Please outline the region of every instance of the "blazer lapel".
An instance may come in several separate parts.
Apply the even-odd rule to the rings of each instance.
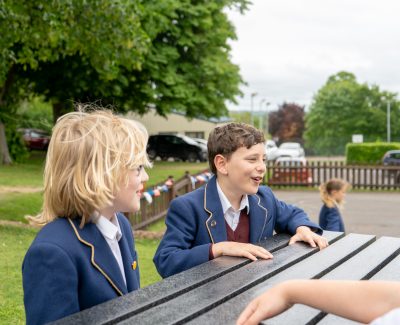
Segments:
[[[216,185],[216,178],[214,175],[205,186],[204,197],[204,208],[208,215],[208,217],[205,221],[208,232],[212,243],[216,243],[227,240],[227,235],[226,231],[225,220]]]
[[[86,224],[81,230],[79,227],[79,221],[68,219],[79,241],[83,244],[91,248],[91,263],[107,280],[119,295],[127,294],[127,288],[123,280],[123,278],[117,262],[107,242],[98,229],[95,224],[91,223]]]
[[[256,194],[248,196],[250,209],[250,243],[256,243],[261,241],[264,230],[267,223],[268,214],[268,210],[264,206],[260,204],[260,197]]]

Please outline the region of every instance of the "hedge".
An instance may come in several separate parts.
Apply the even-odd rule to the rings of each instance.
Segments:
[[[382,159],[385,153],[390,150],[400,149],[400,142],[393,142],[389,143],[385,142],[376,142],[372,143],[348,143],[346,146],[346,164],[378,165],[382,163]]]

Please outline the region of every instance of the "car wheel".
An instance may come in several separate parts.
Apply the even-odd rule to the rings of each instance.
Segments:
[[[149,149],[151,150],[148,150],[148,156],[150,160],[155,160],[157,156],[157,152],[153,149]]]
[[[187,156],[187,160],[190,162],[196,162],[198,158],[196,153],[194,152],[189,152]]]

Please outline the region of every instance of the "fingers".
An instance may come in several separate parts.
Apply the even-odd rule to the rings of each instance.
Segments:
[[[297,241],[301,241],[301,240],[298,235],[295,235],[291,237],[289,242],[288,245],[291,245],[297,242]]]
[[[297,234],[291,237],[289,244],[290,245],[294,244],[295,242],[302,241],[307,243],[312,247],[314,248],[318,246],[321,250],[322,249],[326,248],[329,244],[326,238],[325,238],[314,233],[309,233],[311,234],[303,234],[301,235]]]
[[[315,241],[316,241],[317,244],[320,249],[323,249],[327,247],[328,246],[329,246],[328,240],[324,237],[320,236],[318,236]]]
[[[265,249],[259,246],[254,245],[250,244],[244,244],[246,245],[242,247],[243,251],[243,255],[242,256],[246,257],[254,261],[258,258],[267,259],[272,259],[273,255]]]
[[[213,253],[214,249],[218,248],[221,252],[218,256],[222,255],[233,256],[240,256],[248,258],[255,261],[259,258],[266,259],[270,259],[274,256],[268,251],[262,247],[256,245],[243,243],[233,242],[221,242],[213,245]]]
[[[257,309],[258,305],[258,301],[257,300],[253,300],[244,310],[240,315],[237,321],[237,325],[249,324],[247,322],[252,315],[254,314]],[[257,322],[256,324],[258,324]]]

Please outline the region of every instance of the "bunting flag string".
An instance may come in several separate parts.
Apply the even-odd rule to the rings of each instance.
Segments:
[[[169,192],[174,184],[174,180],[172,176],[169,176],[168,178],[163,185],[159,185],[152,188],[148,189],[142,193],[143,196],[145,200],[146,200],[148,204],[152,204],[153,202],[153,197],[155,198],[160,196],[162,192]],[[196,183],[198,183],[202,184],[208,182],[208,180],[212,177],[212,173],[208,172],[203,173],[192,176],[190,176],[191,185],[193,190],[196,188]]]

